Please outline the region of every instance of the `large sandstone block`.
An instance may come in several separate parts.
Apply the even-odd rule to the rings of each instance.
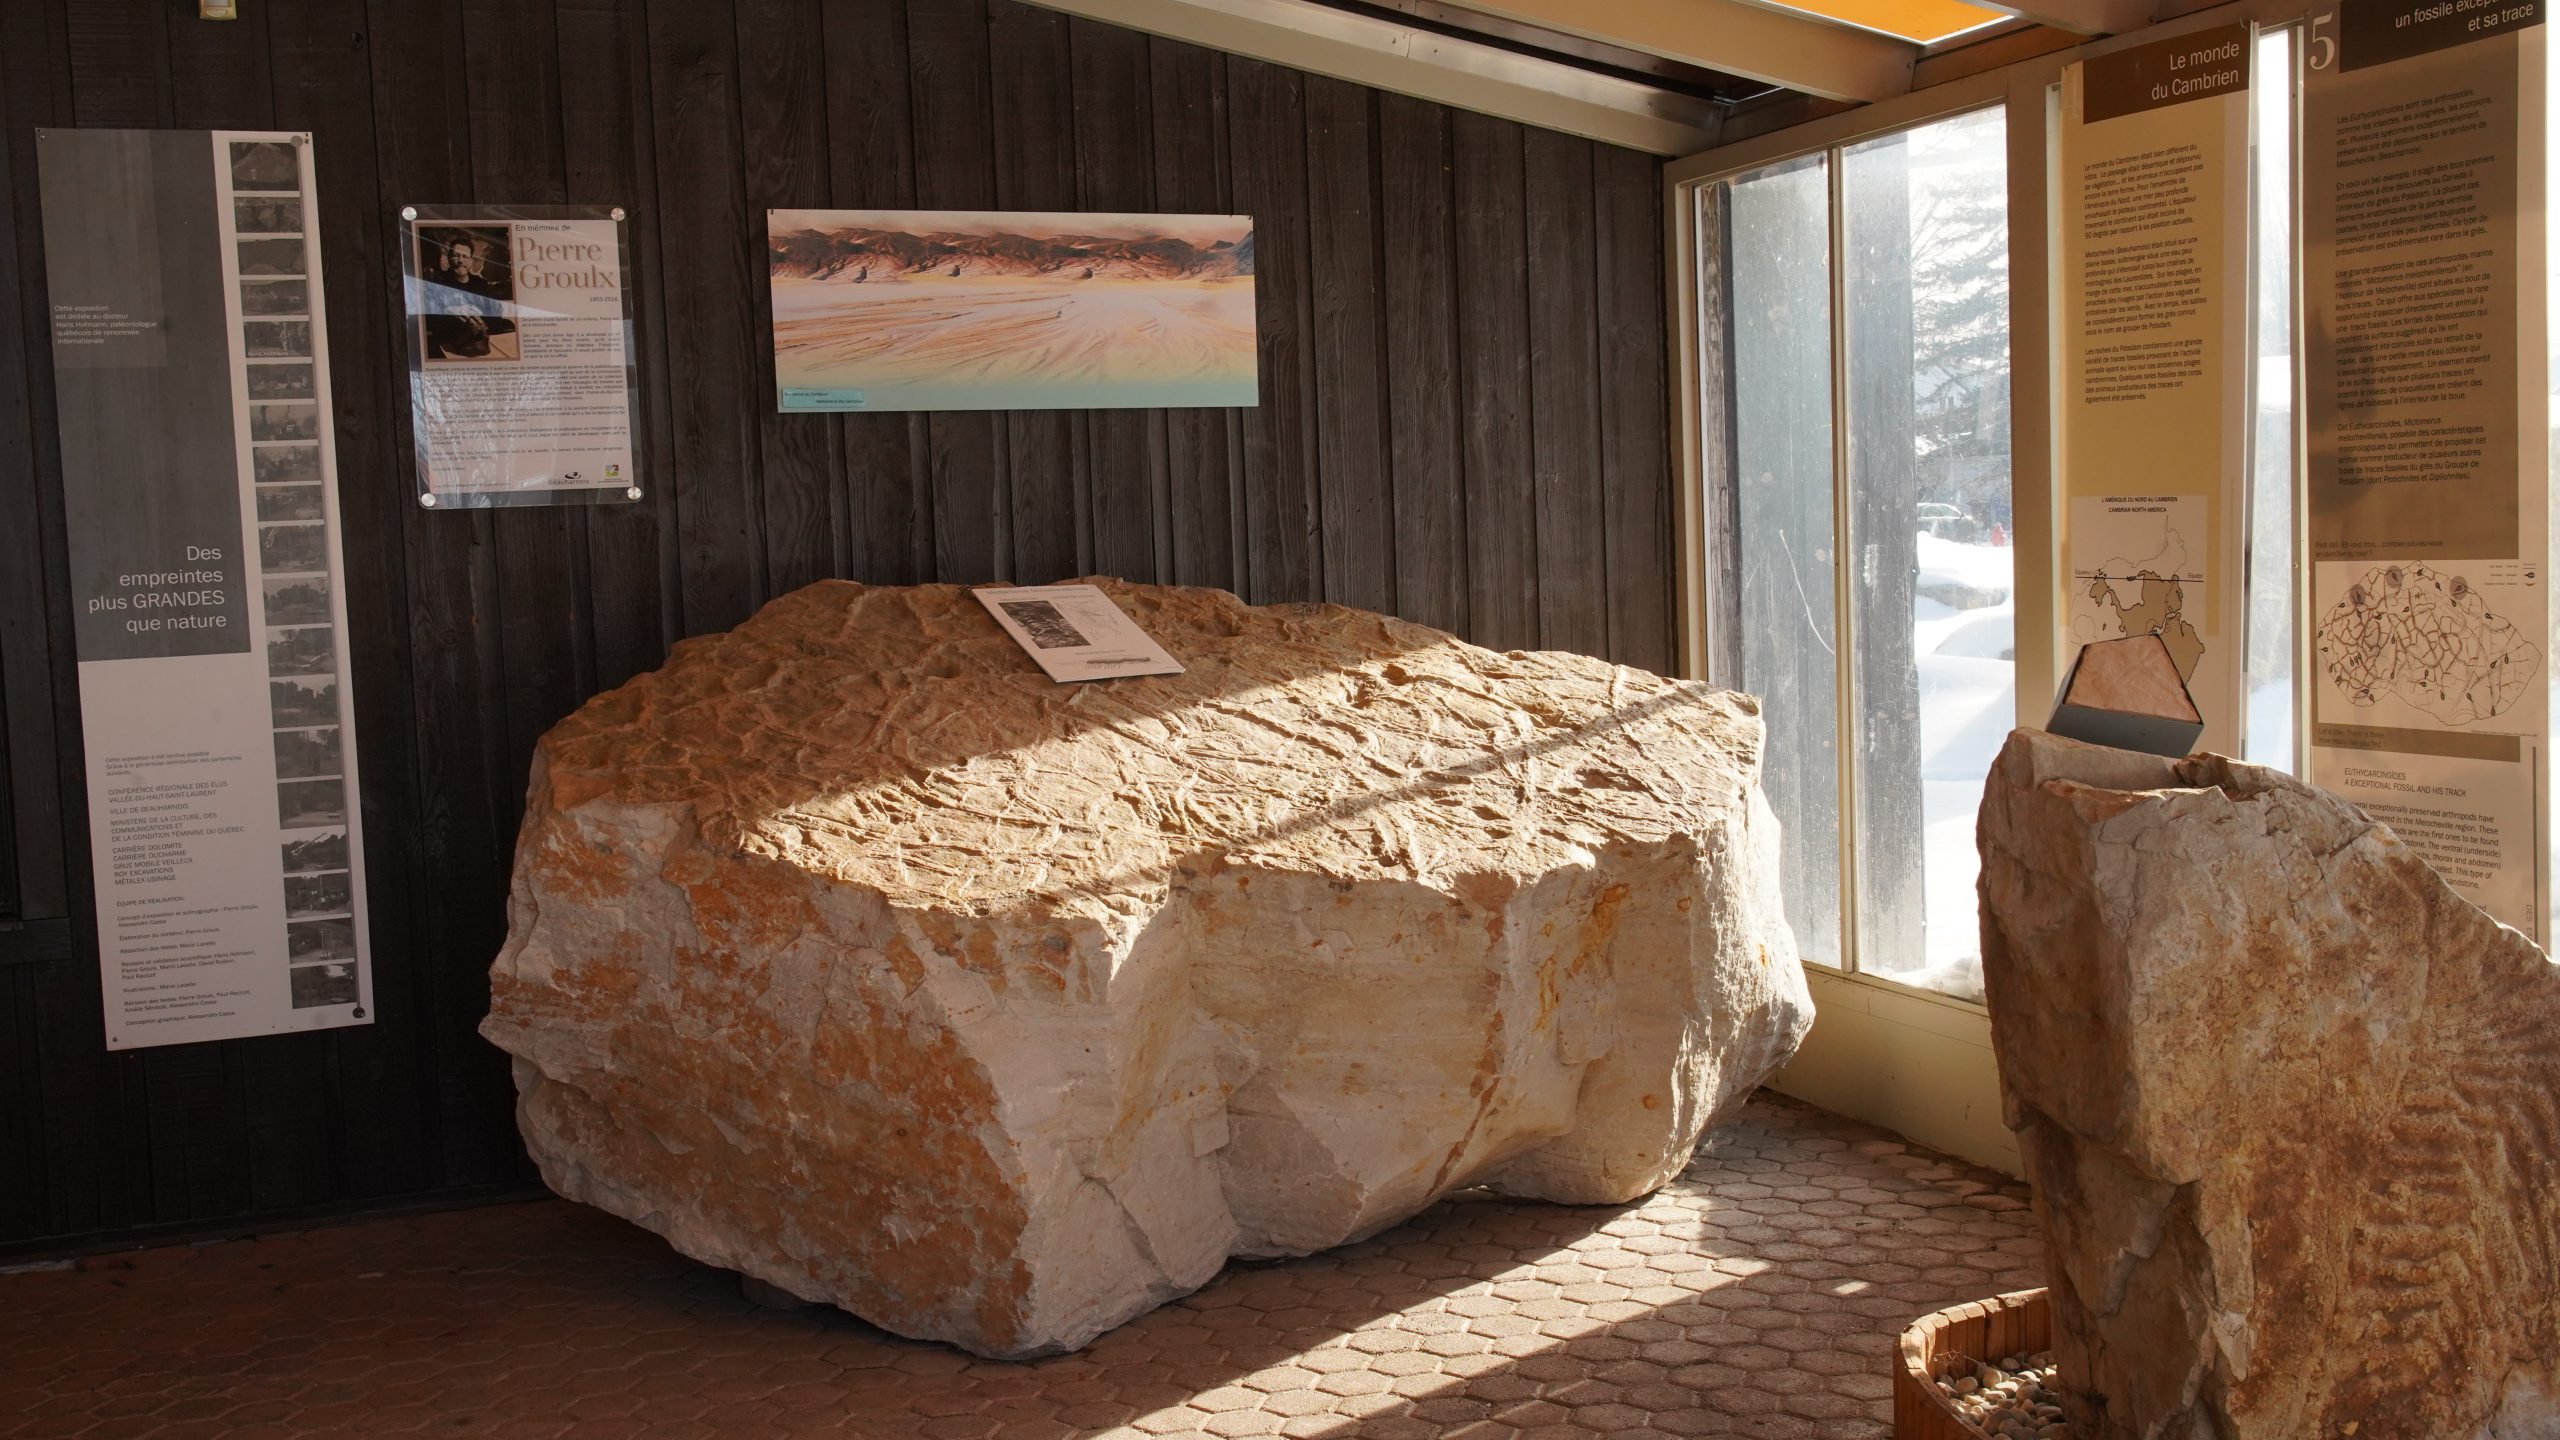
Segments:
[[[1335,606],[1253,608],[1220,591],[1105,585],[1190,671],[1182,676],[1057,687],[1044,678],[961,587],[871,588],[834,581],[780,598],[735,632],[682,643],[664,667],[586,705],[539,745],[485,1034],[515,1056],[522,1132],[553,1188],[656,1229],[683,1251],[903,1332],[1002,1356],[1064,1349],[1209,1280],[1229,1256],[1305,1253],[1370,1234],[1465,1185],[1569,1202],[1624,1202],[1673,1177],[1700,1136],[1790,1054],[1812,1013],[1774,874],[1774,825],[1756,787],[1762,731],[1751,699],[1566,654],[1491,654],[1434,631]]]
[[[1992,772],[1980,818],[1985,979],[2002,1082],[2046,1232],[2058,1362],[2075,1437],[2249,1440],[2560,1438],[2560,970],[2525,938],[2460,898],[2401,841],[2348,804],[2277,773],[2213,757],[2169,761],[2018,731]]]

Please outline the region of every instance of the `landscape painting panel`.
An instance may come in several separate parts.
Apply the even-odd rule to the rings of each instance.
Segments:
[[[1251,217],[1093,213],[776,210],[767,213],[779,409],[785,412],[1252,406],[1258,390],[1253,234]]]

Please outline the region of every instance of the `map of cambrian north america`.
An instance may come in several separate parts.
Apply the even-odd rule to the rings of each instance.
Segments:
[[[2538,674],[2541,652],[2512,622],[2490,612],[2483,597],[2464,576],[2440,574],[2425,564],[2376,566],[2348,590],[2320,621],[2317,638],[2321,662],[2331,681],[2352,705],[2369,706],[2390,697],[2420,709],[2446,725],[2464,725],[2499,715],[2515,703]]]
[[[2191,681],[2206,648],[2204,638],[2186,616],[2187,589],[2191,579],[2183,541],[2175,528],[2162,527],[2154,552],[2139,560],[2114,555],[2099,569],[2080,572],[2074,577],[2080,587],[2075,612],[2074,639],[2083,642],[2149,633],[2159,634],[2182,680]]]
[[[2126,577],[2100,575],[2089,582],[2089,600],[2112,611],[2123,635],[2158,634],[2167,648],[2181,678],[2190,681],[2205,649],[2203,640],[2184,615],[2184,586],[2179,580],[2145,572]]]

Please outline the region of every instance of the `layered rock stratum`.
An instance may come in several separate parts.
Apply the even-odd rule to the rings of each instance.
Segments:
[[[2404,843],[2351,805],[2278,773],[2209,756],[2163,760],[2020,730],[1992,770],[1979,823],[1985,981],[2002,1084],[2046,1232],[2055,1350],[2073,1435],[2081,1440],[2332,1440],[2340,1436],[2510,1440],[2560,1436],[2560,969],[2528,940],[2461,898]]]
[[[1494,654],[1428,629],[1336,606],[1250,607],[1223,592],[1099,583],[1188,669],[1182,676],[1052,685],[962,588],[819,584],[778,599],[736,631],[681,643],[663,667],[585,705],[538,746],[486,1035],[514,1056],[522,1134],[555,1190],[638,1221],[686,1253],[902,1332],[1007,1357],[1066,1349],[1211,1279],[1228,1257],[1303,1254],[1368,1235],[1467,1185],[1576,1204],[1630,1200],[1676,1175],[1699,1137],[1791,1054],[1812,1012],[1779,899],[1774,824],[1756,786],[1763,732],[1751,698],[1566,654]]]
[[[1177,236],[1124,237],[1057,233],[1022,234],[942,231],[922,233],[896,228],[835,224],[798,226],[776,232],[769,238],[769,260],[775,274],[852,283],[895,280],[918,275],[1211,280],[1254,275],[1254,238],[1248,225],[1236,241],[1216,240],[1205,245]]]

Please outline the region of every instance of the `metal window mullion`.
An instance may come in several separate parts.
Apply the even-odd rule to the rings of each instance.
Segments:
[[[2297,23],[2287,45],[2288,184],[2287,297],[2291,312],[2287,350],[2294,406],[2288,423],[2292,433],[2290,520],[2293,534],[2293,572],[2288,580],[2293,616],[2292,722],[2294,731],[2293,774],[2308,778],[2312,727],[2312,637],[2310,629],[2310,582],[2314,566],[2308,538],[2308,485],[2309,433],[2304,274],[2305,237],[2304,218],[2305,137],[2303,105],[2309,30]]]
[[[2254,610],[2256,584],[2264,558],[2257,523],[2261,453],[2260,426],[2264,333],[2260,292],[2268,243],[2258,204],[2266,163],[2258,132],[2255,89],[2244,92],[2250,110],[2244,124],[2246,177],[2243,188],[2245,213],[2244,278],[2239,301],[2246,309],[2243,344],[2245,363],[2242,410],[2246,418],[2239,481],[2242,497],[2239,514],[2241,564],[2236,587],[2239,597],[2237,629],[2242,666],[2232,753],[2243,760],[2249,758],[2252,678],[2249,662],[2257,632]],[[2257,74],[2262,32],[2252,26],[2246,39],[2252,81],[2264,78]]]
[[[2288,463],[2281,482],[2287,487],[2286,516],[2291,562],[2284,579],[2289,620],[2289,738],[2294,775],[2308,774],[2311,644],[2308,631],[2307,378],[2303,324],[2301,82],[2303,32],[2298,22],[2255,27],[2249,40],[2255,68],[2259,42],[2271,33],[2286,33],[2286,67],[2276,82],[2285,85],[2285,133],[2278,138],[2287,181],[2283,205],[2286,214],[2284,304],[2287,314]],[[2246,385],[2248,425],[2244,450],[2245,535],[2240,629],[2244,658],[2253,642],[2250,599],[2262,560],[2254,523],[2261,470],[2259,427],[2263,346],[2261,290],[2270,241],[2261,224],[2259,199],[2270,157],[2251,114],[2250,177],[2247,193],[2249,245],[2244,302],[2249,308]],[[2250,748],[2248,688],[2250,680],[2244,659],[2238,750],[2245,756]]]
[[[1836,745],[1840,813],[1838,829],[1840,888],[1840,964],[1843,971],[1858,972],[1858,912],[1856,831],[1859,817],[1857,783],[1854,663],[1857,627],[1853,603],[1854,549],[1850,528],[1849,417],[1848,413],[1844,148],[1836,146],[1826,152],[1831,415]]]

